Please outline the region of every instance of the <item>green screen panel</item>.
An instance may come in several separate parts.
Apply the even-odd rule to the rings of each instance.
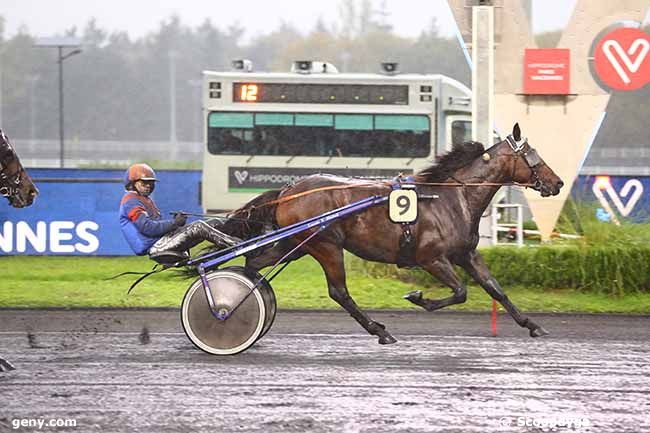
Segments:
[[[373,130],[373,122],[372,115],[335,115],[335,129],[342,130]]]
[[[249,113],[224,113],[214,112],[209,115],[208,123],[209,127],[220,128],[253,128],[253,114]]]
[[[295,114],[295,126],[319,126],[332,127],[334,124],[334,116],[330,114]]]
[[[257,113],[255,116],[255,124],[258,125],[281,126],[293,126],[293,114],[281,113]]]
[[[423,115],[375,115],[375,130],[395,130],[402,131],[406,130],[411,131],[427,131],[430,129],[428,116]]]

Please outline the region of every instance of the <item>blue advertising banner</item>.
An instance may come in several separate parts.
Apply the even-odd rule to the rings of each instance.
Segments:
[[[579,176],[573,187],[572,194],[577,200],[597,202],[596,214],[598,218],[604,221],[621,222],[625,221],[638,223],[643,222],[648,222],[650,215],[650,177],[638,176]]]
[[[29,173],[39,189],[40,193],[33,205],[22,209],[13,209],[5,199],[0,200],[0,255],[129,255],[133,254],[121,233],[118,216],[120,201],[124,193],[122,182],[123,170],[36,169],[28,169]],[[193,213],[202,213],[199,199],[201,172],[197,171],[157,171],[158,181],[153,197],[165,218],[171,211],[181,210]]]
[[[5,199],[0,198],[0,255],[129,255],[133,254],[121,233],[118,218],[119,203],[124,191],[122,183],[123,170],[37,169],[28,169],[41,192],[32,206],[22,209],[13,209]],[[580,176],[574,183],[572,194],[578,200],[595,202],[597,216],[604,221],[615,221],[647,222],[650,216],[650,177],[612,176]],[[159,180],[153,197],[166,218],[171,211],[181,210],[192,213],[202,213],[199,199],[201,171],[157,171]]]

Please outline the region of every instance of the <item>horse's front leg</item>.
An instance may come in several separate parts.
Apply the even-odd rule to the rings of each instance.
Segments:
[[[538,337],[547,335],[549,333],[544,328],[538,325],[521,313],[521,312],[509,299],[497,281],[491,274],[481,255],[475,249],[467,259],[459,263],[477,283],[481,285],[486,292],[494,299],[500,303],[520,326],[529,329],[531,337]]]
[[[315,242],[306,244],[305,249],[321,264],[326,276],[330,297],[345,309],[369,334],[378,336],[378,340],[379,344],[391,344],[397,341],[386,329],[384,325],[373,320],[360,309],[350,295],[346,286],[346,281],[342,248],[334,244],[327,242]]]
[[[439,258],[432,262],[421,266],[441,282],[451,288],[453,292],[452,296],[438,300],[435,300],[423,298],[422,292],[418,290],[409,293],[403,297],[415,304],[420,306],[429,311],[433,311],[451,305],[465,302],[467,294],[466,287],[462,284],[461,280],[455,271],[452,264],[445,258]]]

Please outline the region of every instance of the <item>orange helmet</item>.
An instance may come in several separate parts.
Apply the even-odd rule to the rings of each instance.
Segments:
[[[127,189],[134,183],[139,180],[152,181],[157,181],[156,175],[153,169],[149,165],[142,163],[138,163],[130,166],[125,173],[124,178],[124,184]]]

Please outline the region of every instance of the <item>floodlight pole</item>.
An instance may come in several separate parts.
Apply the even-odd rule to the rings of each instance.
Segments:
[[[59,124],[60,146],[60,168],[64,168],[64,114],[63,69],[63,61],[72,56],[81,53],[82,49],[76,49],[64,55],[63,54],[63,46],[57,46],[58,52],[59,76]]]
[[[169,62],[169,82],[170,104],[170,141],[175,149],[177,145],[176,113],[176,67],[175,63],[177,56],[177,52],[171,50],[168,52]]]
[[[63,83],[63,62],[62,49],[64,49],[60,46],[56,48],[58,48],[59,83],[59,125],[60,147],[60,168],[64,168],[64,106]]]
[[[33,152],[35,151],[36,131],[36,127],[35,120],[36,116],[35,97],[35,88],[36,84],[39,79],[39,75],[34,74],[28,76],[29,82],[29,90],[30,112],[30,151]]]
[[[64,106],[63,83],[63,61],[68,58],[82,52],[80,47],[82,40],[74,37],[53,37],[49,38],[41,38],[36,41],[34,47],[57,48],[58,58],[57,56],[59,79],[59,125],[60,147],[60,168],[64,168]],[[62,53],[64,48],[69,48],[73,50],[66,54]]]

